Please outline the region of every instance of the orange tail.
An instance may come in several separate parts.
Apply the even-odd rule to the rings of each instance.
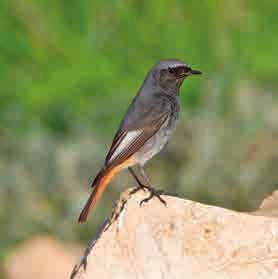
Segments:
[[[114,169],[106,171],[102,171],[98,174],[94,188],[81,213],[78,219],[78,222],[85,222],[90,211],[95,205],[97,201],[98,201],[105,189],[116,173],[116,169],[114,167]]]
[[[92,192],[83,209],[78,219],[78,222],[85,222],[90,211],[93,208],[112,179],[118,172],[124,168],[133,164],[133,160],[130,158],[120,165],[116,166],[112,168],[104,169],[101,170],[95,179],[92,186],[94,187]]]

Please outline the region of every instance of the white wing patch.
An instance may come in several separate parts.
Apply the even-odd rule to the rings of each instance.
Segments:
[[[110,161],[111,161],[117,157],[120,153],[130,146],[135,139],[142,133],[142,130],[134,130],[136,131],[131,131],[127,133],[119,145],[114,152],[109,160]]]

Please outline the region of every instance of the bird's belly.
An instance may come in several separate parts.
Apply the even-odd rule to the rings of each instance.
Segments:
[[[155,155],[160,152],[167,143],[174,131],[176,126],[176,118],[172,118],[162,125],[160,129],[134,154],[135,156],[136,161],[141,165],[143,165]]]

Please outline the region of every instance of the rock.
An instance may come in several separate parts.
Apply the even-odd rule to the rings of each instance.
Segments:
[[[39,279],[62,278],[69,278],[72,267],[74,263],[81,254],[80,251],[80,247],[76,245],[67,245],[49,236],[39,236],[27,241],[14,250],[7,258],[4,265],[4,271],[8,279]]]
[[[255,215],[259,215],[273,217],[278,217],[278,190],[277,190],[273,192],[272,195],[264,199],[258,210],[253,213]]]
[[[255,278],[265,279],[278,278],[278,219],[264,216],[254,216],[250,214],[237,212],[214,206],[207,205],[171,196],[162,196],[167,202],[167,207],[154,198],[140,207],[139,202],[148,194],[140,191],[133,195],[129,196],[129,192],[124,193],[111,219],[105,222],[96,240],[90,243],[80,263],[75,267],[71,278],[78,279],[100,278],[105,279],[111,278],[116,279],[134,278],[143,279],[153,278],[221,279],[237,279]]]

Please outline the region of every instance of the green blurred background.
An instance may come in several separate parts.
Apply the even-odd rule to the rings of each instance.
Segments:
[[[28,0],[0,0],[0,184],[0,222],[1,226],[0,243],[0,263],[6,254],[23,241],[39,234],[48,233],[62,240],[87,243],[110,212],[115,201],[123,189],[136,185],[126,172],[118,176],[107,190],[87,224],[78,226],[76,219],[89,193],[89,185],[100,166],[122,116],[149,69],[160,59],[178,58],[203,71],[204,75],[186,80],[181,90],[182,104],[182,116],[176,134],[167,149],[149,163],[147,168],[154,185],[186,198],[239,210],[251,210],[256,208],[264,197],[278,186],[278,65],[277,60],[278,38],[278,1],[241,0],[225,1],[215,0],[193,1],[148,1]]]

